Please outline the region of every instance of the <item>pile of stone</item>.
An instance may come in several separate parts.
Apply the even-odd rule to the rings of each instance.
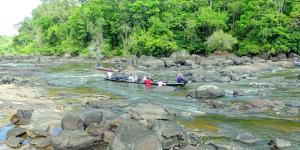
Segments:
[[[164,150],[187,149],[192,150],[197,148],[187,144],[187,133],[182,127],[173,120],[175,114],[167,110],[158,104],[147,103],[134,106],[128,108],[128,113],[122,115],[112,120],[104,120],[103,113],[96,109],[87,110],[85,113],[80,116],[70,113],[65,114],[61,121],[61,130],[59,134],[53,135],[50,126],[46,131],[37,129],[28,130],[16,126],[8,132],[6,143],[9,147],[17,148],[21,147],[24,143],[30,143],[27,147],[39,149],[72,150],[78,150],[100,148],[107,148],[109,150]],[[11,122],[17,125],[21,125],[29,124],[32,114],[32,110],[18,110],[18,112],[12,117]]]

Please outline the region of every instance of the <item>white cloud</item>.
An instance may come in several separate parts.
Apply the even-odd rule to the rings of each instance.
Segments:
[[[13,26],[15,25],[22,21],[25,17],[30,17],[31,15],[31,11],[36,7],[42,3],[38,0],[0,0],[0,35],[8,35],[17,34],[17,29]]]

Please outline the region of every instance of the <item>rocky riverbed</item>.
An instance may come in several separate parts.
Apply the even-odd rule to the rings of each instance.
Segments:
[[[299,145],[300,128],[299,119],[300,96],[299,69],[294,68],[292,59],[280,57],[267,60],[261,58],[237,57],[233,55],[223,56],[211,56],[207,57],[178,53],[169,58],[138,57],[122,58],[115,58],[107,60],[89,60],[81,58],[31,57],[2,57],[0,63],[1,76],[0,95],[0,136],[0,149],[10,149],[14,147],[21,149],[108,149],[112,150],[143,149],[155,150],[164,149],[181,149],[185,150],[202,149],[267,149],[274,148],[297,149]],[[150,75],[153,79],[168,80],[174,80],[177,74],[182,74],[193,83],[182,88],[164,87],[160,88],[156,87],[146,90],[144,85],[139,85],[104,81],[105,72],[95,71],[94,66],[98,63],[107,66],[115,66],[122,67],[124,73],[131,74]]]

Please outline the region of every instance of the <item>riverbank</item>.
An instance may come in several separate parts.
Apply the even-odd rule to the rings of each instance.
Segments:
[[[89,137],[88,146],[100,149],[107,146],[113,149],[118,149],[117,145],[129,144],[134,141],[122,141],[122,136],[130,134],[131,139],[135,139],[142,135],[152,139],[150,145],[163,146],[167,149],[182,148],[187,144],[200,148],[226,148],[239,147],[243,149],[256,149],[260,147],[269,148],[268,142],[277,138],[286,140],[290,148],[297,147],[297,138],[300,127],[297,123],[299,114],[299,104],[297,100],[299,96],[298,70],[294,68],[292,59],[283,59],[279,61],[266,60],[258,58],[254,58],[230,56],[214,56],[204,57],[192,55],[186,56],[174,56],[170,58],[157,58],[143,56],[139,58],[115,58],[102,61],[94,60],[85,60],[81,58],[57,58],[51,57],[7,59],[0,59],[1,81],[4,81],[3,76],[14,78],[10,82],[1,82],[0,89],[1,127],[9,124],[11,116],[19,109],[33,109],[30,125],[17,125],[27,130],[38,129],[46,130],[50,126],[60,131],[62,135],[48,135],[56,142],[56,146],[69,146],[60,144],[60,138],[66,139],[72,136],[78,136],[78,140],[70,140],[69,143],[77,144],[85,137]],[[103,80],[105,72],[96,71],[94,67],[97,62],[104,65],[122,67],[125,74],[142,74],[149,75],[155,79],[173,80],[177,74],[182,74],[194,83],[183,88],[172,88],[161,89],[154,87],[147,91],[143,85],[130,85],[119,83],[113,83]],[[96,123],[94,127],[80,129],[70,132],[61,131],[62,123],[67,114],[72,114],[71,118],[84,121],[90,112],[96,113],[103,112],[102,120]],[[213,85],[224,91],[224,96],[217,98],[206,98],[206,99],[186,97],[189,93],[193,92],[203,85]],[[167,146],[162,144],[170,139],[161,138],[160,130],[180,130],[169,137],[179,137],[171,141],[174,146]],[[93,133],[105,126],[105,130],[95,135],[90,135],[89,128]],[[106,136],[113,135],[117,138],[105,139],[104,131]],[[122,119],[121,123],[116,125],[114,121]],[[24,144],[22,148],[30,146],[30,144]],[[133,132],[138,129],[140,133]],[[133,127],[127,130],[128,126]],[[101,139],[96,138],[101,135]]]

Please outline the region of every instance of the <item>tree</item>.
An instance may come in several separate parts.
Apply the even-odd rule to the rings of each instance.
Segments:
[[[233,37],[229,34],[225,33],[221,30],[215,32],[209,37],[205,43],[207,46],[207,53],[210,53],[216,50],[226,51],[230,51],[232,50],[234,45],[238,43],[237,39]]]

